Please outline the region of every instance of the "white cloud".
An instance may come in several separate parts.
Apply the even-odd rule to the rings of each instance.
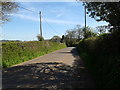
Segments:
[[[76,24],[80,24],[77,22],[75,22],[63,20],[49,19],[45,18],[45,20],[49,23],[63,24],[74,24],[72,25]],[[27,16],[20,14],[13,14],[13,16],[21,18],[25,20],[29,20],[37,22],[39,22],[39,16],[38,18],[36,17],[25,15]],[[42,20],[44,22],[45,22],[43,18]]]
[[[37,21],[38,23],[39,19],[39,18],[34,17],[30,16],[25,15],[27,16],[20,14],[14,14],[13,16],[21,18],[26,20]]]
[[[49,22],[52,23],[65,24],[79,24],[76,22],[69,21],[61,20],[49,19],[45,19]]]
[[[52,13],[56,15],[56,17],[60,17],[64,15],[65,10],[62,9],[61,11],[61,8],[57,8],[57,9],[50,10],[50,13]]]
[[[62,13],[58,13],[60,14],[56,15],[56,17],[60,17],[64,14]]]

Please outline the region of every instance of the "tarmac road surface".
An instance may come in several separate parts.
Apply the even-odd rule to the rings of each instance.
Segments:
[[[40,88],[47,89],[61,89],[65,88],[69,89],[80,88],[92,88],[94,87],[94,83],[92,78],[88,72],[88,71],[85,66],[83,61],[80,58],[77,52],[75,47],[69,47],[59,50],[55,51],[49,54],[44,55],[39,57],[25,62],[20,64],[18,64],[6,69],[3,69],[2,74],[2,87],[3,89],[12,88],[35,88],[42,89]]]

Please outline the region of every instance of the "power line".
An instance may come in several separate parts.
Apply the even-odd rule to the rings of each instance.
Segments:
[[[26,10],[39,14],[38,12],[25,8],[21,6],[17,6],[19,7]]]
[[[59,35],[58,31],[57,33],[56,31],[47,21],[43,16],[41,16],[47,24],[55,33]],[[25,8],[21,6],[17,6],[28,11],[33,12],[39,14],[38,12]]]
[[[58,31],[57,33],[56,31],[47,21],[45,18],[43,18],[43,15],[42,17],[46,23],[47,23],[50,28],[57,34],[59,35]]]

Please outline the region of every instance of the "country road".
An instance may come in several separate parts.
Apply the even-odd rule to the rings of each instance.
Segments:
[[[3,69],[2,74],[2,85],[3,89],[10,88],[35,88],[58,89],[67,88],[71,89],[78,88],[92,88],[95,86],[91,77],[83,62],[78,55],[76,48],[72,47],[69,47],[67,48],[55,51],[49,54],[44,55],[39,57],[25,62],[20,64],[18,64],[6,69]]]

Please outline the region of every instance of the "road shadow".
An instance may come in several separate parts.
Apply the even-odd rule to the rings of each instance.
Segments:
[[[78,79],[78,83],[74,85],[76,86],[73,87],[78,87],[79,89],[79,86],[83,88],[95,88],[95,84],[94,83],[93,78],[90,73],[88,69],[89,68],[86,68],[85,64],[81,58],[80,57],[77,51],[77,48],[73,48],[71,51],[72,55],[77,59],[74,60],[73,67],[73,74],[76,79],[77,81]]]
[[[73,66],[70,66],[63,63],[52,62],[46,63],[36,63],[25,65],[10,67],[12,68],[3,69],[2,74],[2,85],[3,89],[18,88],[35,88],[39,90],[40,89],[67,89],[74,90],[76,88],[90,88],[94,87],[93,84],[93,83],[86,68],[84,67],[84,63],[80,59],[77,52],[75,48],[73,48],[70,53],[76,58],[73,64]]]
[[[74,79],[79,83],[74,84],[74,87],[81,88],[95,88],[94,82],[93,79],[88,70],[85,66],[85,64],[81,58],[80,57],[77,51],[77,48],[73,48],[70,52],[59,52],[62,53],[72,54],[75,58],[73,65],[72,64],[73,71],[72,71]]]
[[[64,54],[68,53],[66,54],[71,54],[77,59],[79,59],[79,56],[77,51],[75,47],[74,48],[73,46],[71,51],[62,52],[58,52]]]
[[[71,86],[75,86],[73,84],[74,79],[72,71],[74,71],[71,69],[73,68],[68,65],[61,63],[52,62],[50,63],[39,63],[31,64],[23,66],[17,66],[3,70],[3,78],[2,76],[3,82],[2,81],[3,85],[3,89],[6,88],[42,88],[53,89],[70,88],[74,88]]]

